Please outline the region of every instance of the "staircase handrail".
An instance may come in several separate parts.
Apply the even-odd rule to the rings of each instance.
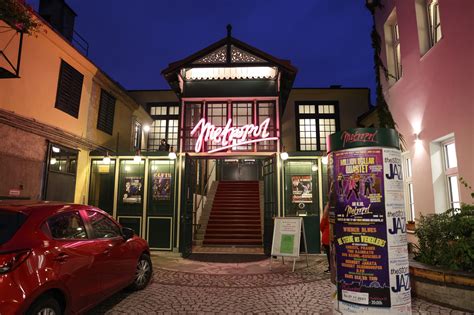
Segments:
[[[209,183],[209,180],[213,173],[217,163],[214,163],[209,174],[206,179],[206,183],[200,192],[201,192],[201,197],[197,205],[193,210],[193,215],[195,224],[193,224],[194,226],[194,233],[196,233],[200,228],[201,226],[202,225],[197,223],[197,211],[201,205],[203,201],[203,196],[204,190],[205,192],[207,188]]]

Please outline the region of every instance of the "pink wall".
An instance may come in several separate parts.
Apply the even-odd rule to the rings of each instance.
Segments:
[[[434,212],[436,199],[441,192],[433,187],[432,162],[430,151],[430,143],[453,132],[455,138],[458,163],[458,174],[474,186],[474,28],[474,0],[439,0],[440,16],[443,38],[424,55],[420,55],[414,0],[382,0],[384,7],[376,12],[376,25],[379,33],[383,39],[383,26],[395,6],[399,28],[403,73],[402,78],[390,87],[384,82],[385,96],[399,129],[405,137],[413,162],[413,178],[415,207],[417,214]],[[467,189],[461,188],[461,202],[474,202]],[[421,140],[421,144],[415,145],[413,135],[418,132]],[[382,40],[382,59],[386,62],[385,44]]]

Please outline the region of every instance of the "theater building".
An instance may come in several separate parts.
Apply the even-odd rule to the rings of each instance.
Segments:
[[[297,70],[289,61],[274,57],[233,37],[230,26],[226,37],[188,57],[170,64],[162,73],[170,86],[171,90],[144,90],[128,91],[130,95],[150,112],[153,122],[146,134],[148,150],[141,150],[139,157],[132,154],[115,156],[105,163],[102,156],[92,157],[88,202],[110,211],[123,225],[129,226],[149,241],[150,247],[156,250],[180,251],[185,256],[192,252],[218,247],[256,247],[269,254],[273,229],[273,218],[277,216],[303,216],[310,253],[320,253],[319,220],[327,195],[326,164],[326,136],[338,130],[355,127],[356,119],[369,108],[369,90],[365,88],[343,88],[339,86],[324,88],[293,88]],[[160,150],[160,141],[166,138],[170,152]],[[108,189],[113,182],[114,189]]]

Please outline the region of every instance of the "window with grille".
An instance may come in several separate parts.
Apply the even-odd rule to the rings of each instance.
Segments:
[[[83,80],[84,76],[70,65],[62,60],[61,62],[55,107],[60,110],[63,111],[76,118],[78,118],[82,88]]]
[[[106,91],[102,89],[101,92],[99,108],[97,127],[97,129],[101,130],[111,135],[112,135],[113,131],[114,116],[116,99],[111,94]]]
[[[154,121],[151,126],[148,135],[148,150],[159,150],[162,139],[165,139],[168,144],[172,147],[174,151],[178,151],[179,131],[179,108],[178,104],[149,104],[149,111]]]
[[[338,126],[339,122],[337,110],[337,104],[315,102],[309,103],[303,103],[297,102],[296,106],[297,120],[297,140],[299,151],[326,151],[327,147],[327,143],[326,142],[327,136],[339,130]]]
[[[184,146],[184,151],[195,151],[196,137],[189,134],[203,116],[210,123],[219,128],[224,128],[230,117],[232,120],[232,127],[241,127],[245,125],[252,124],[257,126],[264,122],[265,119],[270,118],[270,121],[267,130],[269,137],[276,137],[277,134],[275,102],[255,101],[245,101],[241,102],[230,102],[186,103],[185,107]],[[261,142],[239,145],[229,149],[226,151],[243,152],[268,151],[276,151],[276,141],[263,141]],[[204,152],[223,147],[221,143],[209,141],[201,148]]]

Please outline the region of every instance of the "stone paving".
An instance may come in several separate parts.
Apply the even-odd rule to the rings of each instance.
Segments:
[[[120,292],[93,309],[89,314],[277,314],[332,314],[332,294],[334,287],[329,279],[329,275],[322,272],[327,268],[325,256],[320,255],[310,256],[308,268],[304,260],[298,261],[296,271],[291,273],[291,263],[282,264],[280,260],[273,263],[272,271],[269,271],[269,259],[243,263],[212,263],[182,259],[176,255],[159,254],[153,256],[154,270],[153,282],[144,290],[137,292]],[[413,314],[469,314],[436,305],[420,299],[413,299]]]

